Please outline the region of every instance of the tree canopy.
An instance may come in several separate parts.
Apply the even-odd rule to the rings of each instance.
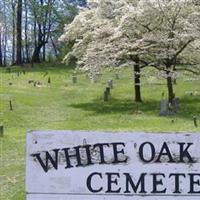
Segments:
[[[153,67],[164,72],[167,84],[170,102],[174,96],[172,81],[175,71],[180,70],[187,70],[194,73],[199,73],[199,67],[198,63],[200,38],[199,26],[200,21],[199,14],[199,5],[197,5],[191,0],[149,0],[151,1],[139,0],[132,1],[126,0],[100,0],[98,1],[89,1],[89,7],[82,9],[71,24],[65,27],[65,32],[59,40],[74,43],[72,52],[68,53],[64,59],[68,62],[72,56],[78,58],[78,67],[90,72],[91,76],[95,76],[104,66],[112,67],[133,66],[136,73],[140,73],[140,70],[144,67]],[[135,84],[140,84],[140,81],[136,81]],[[136,65],[139,69],[135,69]],[[135,77],[139,79],[141,77]]]

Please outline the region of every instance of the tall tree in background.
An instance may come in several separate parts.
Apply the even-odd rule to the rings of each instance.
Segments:
[[[22,0],[18,0],[17,3],[17,19],[16,28],[17,44],[17,51],[16,60],[16,64],[22,64]]]
[[[12,12],[12,64],[16,63],[15,62],[16,56],[16,0],[12,0],[11,2]]]
[[[55,0],[38,0],[40,1],[35,0],[33,1],[31,1],[32,6],[32,10],[35,20],[35,45],[32,58],[32,62],[41,62],[40,54],[42,49],[43,49],[43,56],[42,60],[45,61],[46,50],[45,46],[49,41],[50,36],[51,32],[51,28],[53,23],[53,6],[55,2]]]
[[[0,66],[4,65],[3,64],[2,57],[2,25],[0,22]]]
[[[25,17],[24,28],[24,38],[25,42],[24,40],[25,50],[25,57],[27,58],[24,58],[24,61],[27,63],[31,62],[30,61],[29,45],[28,36],[28,5],[27,0],[24,0],[24,10],[25,14],[24,19]]]
[[[1,59],[2,65],[19,64],[28,63],[32,60],[34,62],[46,61],[60,59],[61,61],[61,57],[59,57],[62,47],[60,49],[60,45],[57,40],[63,32],[63,28],[65,23],[71,22],[74,17],[77,13],[78,9],[78,5],[86,5],[84,0],[71,1],[67,0],[0,0],[0,9],[1,37],[0,46],[1,44]]]

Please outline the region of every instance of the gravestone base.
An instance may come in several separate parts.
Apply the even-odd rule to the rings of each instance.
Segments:
[[[169,103],[168,100],[162,100],[160,103],[160,111],[159,115],[162,116],[171,116],[176,114],[176,112],[174,110],[169,107]]]

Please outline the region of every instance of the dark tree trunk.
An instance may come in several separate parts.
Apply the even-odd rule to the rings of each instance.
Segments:
[[[172,78],[170,74],[170,71],[167,71],[167,81],[168,95],[168,99],[169,103],[172,103],[173,98],[174,98],[173,83]]]
[[[42,46],[37,46],[39,47],[35,47],[32,58],[32,62],[35,63],[40,63],[41,61],[40,57],[40,53]]]
[[[29,52],[28,37],[28,32],[27,34],[28,28],[28,11],[27,4],[27,0],[24,0],[25,8],[25,48],[26,62],[29,63],[30,61]]]
[[[3,64],[2,57],[2,43],[1,30],[0,31],[0,66],[4,65]]]
[[[134,73],[135,89],[135,102],[142,102],[141,93],[141,88],[140,75],[141,77],[140,72],[141,72],[139,62],[139,57],[137,57],[133,60],[135,61],[134,68]]]
[[[16,63],[15,62],[16,50],[16,39],[15,41],[16,37],[16,17],[15,10],[16,12],[15,8],[15,4],[16,3],[12,2],[12,27],[13,25],[12,30],[12,64]]]
[[[56,59],[57,57],[58,59],[58,53],[56,45],[54,42],[53,38],[51,36],[51,40],[54,51]]]
[[[7,41],[8,43],[7,36],[7,27],[4,33],[4,43],[3,47],[4,45],[3,50],[3,55],[4,53],[3,60],[3,65],[6,66],[7,64]]]
[[[22,64],[22,0],[18,0],[17,7],[17,24],[16,28],[17,40],[17,49],[16,64]]]
[[[44,43],[43,50],[43,62],[47,61],[46,60],[46,45]]]

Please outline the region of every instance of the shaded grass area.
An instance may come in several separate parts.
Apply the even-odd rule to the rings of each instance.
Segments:
[[[154,131],[158,132],[177,131],[200,131],[200,128],[194,127],[193,120],[193,116],[197,116],[200,120],[200,95],[190,95],[187,91],[198,91],[200,93],[200,81],[185,81],[181,78],[175,88],[176,94],[181,100],[181,111],[176,116],[164,117],[159,117],[159,104],[163,91],[166,99],[166,88],[164,80],[145,78],[142,81],[142,87],[143,103],[134,103],[133,98],[133,88],[132,71],[128,68],[121,70],[119,80],[115,80],[115,72],[107,70],[97,82],[92,84],[85,74],[77,73],[78,80],[77,84],[72,84],[72,79],[73,67],[69,67],[52,63],[53,64],[35,66],[34,68],[20,67],[12,68],[10,72],[4,69],[0,70],[1,83],[0,92],[0,123],[4,125],[5,131],[4,137],[0,138],[0,199],[7,200],[20,200],[25,199],[24,184],[26,131],[31,130],[54,130],[101,130],[124,131]],[[111,90],[111,99],[107,102],[103,102],[102,95],[109,79],[113,79],[115,88]],[[13,112],[9,108],[9,101],[12,100]],[[33,82],[29,83],[31,81],[36,81],[41,83],[35,87]],[[49,76],[51,80],[50,85],[48,82]],[[147,71],[147,78],[149,72]]]

